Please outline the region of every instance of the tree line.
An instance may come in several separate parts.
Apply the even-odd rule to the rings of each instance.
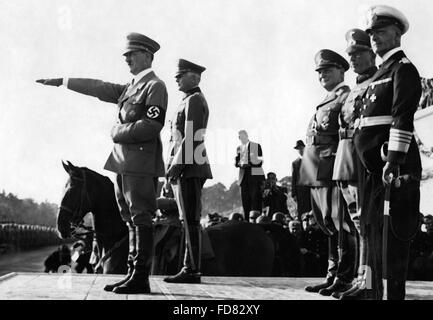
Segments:
[[[47,202],[38,203],[31,199],[21,199],[11,193],[7,193],[3,190],[0,194],[0,223],[12,223],[36,225],[52,227],[56,227],[56,218],[58,210],[58,206],[55,204]]]

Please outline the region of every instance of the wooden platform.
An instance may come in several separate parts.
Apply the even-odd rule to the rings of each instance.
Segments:
[[[10,273],[0,278],[0,300],[131,300],[325,300],[336,301],[336,299],[315,294],[304,291],[306,285],[317,283],[321,279],[311,278],[261,278],[239,277],[202,277],[202,284],[169,284],[164,282],[162,276],[154,276],[150,278],[152,295],[120,295],[103,291],[103,287],[107,284],[115,282],[122,278],[121,276],[66,273],[67,274],[23,273]],[[422,282],[415,281],[407,283],[407,300],[433,300],[433,282]]]

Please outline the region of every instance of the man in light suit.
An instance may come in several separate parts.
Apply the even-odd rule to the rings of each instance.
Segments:
[[[69,89],[79,93],[96,97],[103,101],[118,104],[118,119],[111,131],[111,136],[114,143],[114,147],[106,163],[104,169],[117,173],[115,186],[116,198],[123,220],[127,223],[129,230],[129,244],[128,269],[127,276],[119,282],[112,285],[107,285],[104,290],[122,294],[145,293],[150,293],[149,276],[153,252],[153,231],[152,218],[157,208],[156,203],[156,194],[158,177],[164,177],[164,165],[162,157],[162,145],[160,137],[160,132],[164,124],[167,105],[167,91],[164,82],[159,79],[151,69],[154,55],[160,48],[159,44],[146,36],[136,33],[132,33],[127,36],[127,43],[124,55],[133,77],[132,81],[126,85],[108,83],[100,80],[75,78],[65,79],[42,79],[36,81],[45,85],[59,86],[64,85]]]
[[[239,168],[239,174],[238,183],[241,189],[241,197],[244,213],[245,221],[249,221],[249,214],[251,210],[258,211],[262,211],[262,195],[261,190],[265,179],[264,176],[264,172],[262,168],[263,156],[260,144],[250,141],[249,141],[247,132],[244,130],[239,130],[239,138],[242,144],[237,147],[237,154],[235,160],[235,166]]]
[[[199,87],[201,75],[205,68],[189,61],[180,58],[178,65],[178,70],[175,77],[180,91],[185,93],[177,111],[175,121],[173,142],[170,148],[170,157],[167,167],[167,177],[170,183],[177,184],[180,189],[180,194],[177,199],[179,207],[183,209],[183,223],[185,230],[185,242],[184,265],[177,275],[164,278],[164,282],[177,283],[201,283],[200,271],[201,263],[201,229],[200,225],[201,215],[201,197],[203,185],[207,179],[212,179],[212,174],[204,142],[209,115],[209,109],[205,98]]]

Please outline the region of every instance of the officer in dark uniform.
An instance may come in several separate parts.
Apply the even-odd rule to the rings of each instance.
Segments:
[[[349,286],[353,278],[354,263],[353,250],[350,245],[354,243],[348,221],[341,226],[338,218],[343,209],[343,205],[338,196],[339,190],[332,178],[335,155],[339,139],[338,130],[339,132],[338,115],[350,91],[349,87],[344,84],[344,74],[349,68],[348,62],[336,52],[324,48],[315,55],[316,70],[319,74],[319,81],[328,93],[324,101],[317,106],[316,111],[308,126],[306,145],[300,171],[300,184],[311,188],[311,196],[312,210],[317,222],[325,234],[329,235],[328,271],[325,281],[319,285],[309,286],[304,289],[310,292],[318,292],[324,295],[330,295],[335,291]],[[345,237],[344,242],[339,236],[338,231],[342,232],[341,237]],[[339,252],[338,248],[339,242],[342,245]]]
[[[406,56],[400,47],[401,36],[408,31],[409,24],[404,15],[396,9],[388,6],[371,6],[367,12],[367,26],[366,31],[369,35],[374,52],[383,60],[378,72],[374,76],[363,98],[363,104],[359,126],[354,138],[356,149],[366,171],[365,183],[362,187],[364,192],[362,208],[364,217],[361,228],[365,228],[365,234],[368,244],[373,276],[372,283],[373,299],[383,299],[382,272],[382,240],[383,233],[385,188],[390,188],[390,222],[387,243],[386,261],[387,265],[387,299],[405,299],[405,285],[409,255],[410,239],[418,232],[421,166],[419,150],[413,134],[414,127],[413,120],[421,94],[421,84],[419,74],[416,68]]]
[[[302,140],[298,140],[295,145],[294,149],[298,150],[300,156],[296,160],[292,162],[292,181],[291,194],[293,198],[297,205],[298,220],[301,221],[301,218],[304,213],[311,211],[310,191],[309,187],[299,185],[299,179],[300,181],[299,173],[303,155],[304,153],[305,145]]]
[[[186,93],[177,110],[175,122],[173,142],[169,149],[170,155],[167,168],[167,178],[181,194],[176,200],[182,212],[183,224],[186,232],[185,243],[184,265],[178,274],[165,278],[164,281],[175,283],[200,283],[201,247],[201,228],[200,223],[202,206],[201,201],[202,189],[206,179],[213,179],[204,143],[205,133],[207,126],[209,114],[208,106],[205,98],[199,87],[201,75],[206,68],[180,58],[176,78],[180,91]]]
[[[164,165],[162,157],[162,143],[160,137],[160,132],[164,124],[167,105],[167,91],[164,82],[159,79],[151,69],[154,55],[161,47],[158,43],[144,35],[136,33],[132,33],[127,36],[127,44],[124,55],[133,77],[132,81],[126,85],[108,83],[100,80],[75,78],[65,79],[43,79],[36,81],[48,85],[59,86],[63,84],[69,89],[83,94],[96,97],[103,101],[118,104],[118,119],[111,132],[114,148],[107,161],[104,168],[117,174],[115,183],[116,199],[123,219],[129,227],[129,246],[128,269],[127,275],[123,280],[112,285],[107,285],[103,290],[126,294],[139,293],[150,293],[149,276],[153,252],[153,236],[152,217],[156,210],[156,196],[158,177],[164,177]]]
[[[377,70],[375,63],[376,54],[372,51],[369,36],[365,31],[358,29],[351,29],[346,34],[347,48],[346,50],[349,56],[352,69],[357,75],[356,84],[352,89],[341,110],[339,118],[340,128],[339,132],[340,139],[336,155],[336,160],[334,164],[333,179],[336,180],[341,192],[340,194],[344,199],[350,217],[354,223],[359,241],[357,247],[358,259],[358,273],[356,281],[350,289],[344,292],[334,292],[332,296],[341,299],[354,298],[362,294],[365,289],[365,285],[371,276],[368,272],[366,256],[367,254],[367,248],[364,236],[360,229],[360,221],[361,208],[359,204],[358,175],[358,167],[363,167],[359,163],[359,158],[356,153],[355,147],[353,143],[353,138],[355,127],[359,120],[362,97],[369,85],[372,77]]]

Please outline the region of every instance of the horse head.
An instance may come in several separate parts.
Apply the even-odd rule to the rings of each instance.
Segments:
[[[91,211],[91,203],[87,187],[87,181],[86,168],[77,167],[68,161],[65,163],[62,161],[63,166],[65,170],[69,175],[64,191],[57,219],[57,228],[62,238],[68,238],[72,236],[76,236],[78,228],[85,228],[83,225],[83,219],[85,215]]]

